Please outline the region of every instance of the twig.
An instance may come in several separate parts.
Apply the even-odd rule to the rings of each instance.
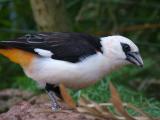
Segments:
[[[118,33],[122,33],[135,31],[139,30],[152,29],[159,29],[160,27],[160,23],[148,24],[150,23],[146,23],[144,24],[134,25],[123,27],[125,28],[120,28],[116,30]],[[112,34],[112,31],[108,31],[106,32],[98,32],[95,34],[100,35]]]

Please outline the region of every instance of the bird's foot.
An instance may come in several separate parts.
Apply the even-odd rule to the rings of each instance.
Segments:
[[[52,103],[52,107],[51,107],[54,112],[56,112],[61,110],[61,107],[58,103],[55,93],[53,91],[49,91],[49,93],[47,90],[48,95],[50,98]]]
[[[56,102],[54,102],[53,104],[52,102],[52,107],[51,107],[53,112],[57,112],[61,110],[62,109],[60,105]]]

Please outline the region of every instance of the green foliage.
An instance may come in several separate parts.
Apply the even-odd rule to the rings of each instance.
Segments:
[[[134,105],[150,115],[155,117],[159,117],[160,111],[160,101],[157,100],[153,98],[147,98],[146,95],[145,97],[143,92],[137,92],[137,91],[125,86],[125,85],[120,84],[116,84],[116,88],[117,88],[123,101],[123,102],[130,103]],[[108,86],[108,81],[112,78],[107,78],[97,83],[97,84],[85,89],[77,91],[71,91],[71,93],[75,99],[75,100],[79,100],[78,99],[81,95],[86,96],[95,101],[100,102],[109,102],[110,98],[110,92]],[[134,111],[130,110],[129,111],[132,115],[137,114]],[[112,80],[112,82],[116,82],[114,81]]]
[[[14,78],[15,80],[14,79],[15,83],[13,83],[12,87],[16,88],[23,89],[31,91],[37,91],[38,90],[38,86],[37,86],[36,82],[31,79],[28,78],[24,76],[19,76]]]

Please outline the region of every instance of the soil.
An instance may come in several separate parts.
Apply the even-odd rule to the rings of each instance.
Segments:
[[[2,102],[0,102],[0,106],[4,106],[5,109],[9,109],[9,110],[0,114],[0,120],[66,120],[103,120],[102,118],[98,118],[94,116],[89,115],[82,113],[80,113],[75,110],[70,109],[63,103],[61,103],[62,108],[63,107],[61,111],[55,112],[52,111],[51,108],[50,100],[49,100],[47,95],[45,94],[39,95],[41,96],[36,96],[31,98],[32,94],[24,92],[25,91],[6,90],[1,92],[0,93],[0,101],[4,101]],[[15,101],[10,104],[8,104],[8,101]],[[5,104],[4,95],[6,99],[6,103]],[[106,120],[114,120],[109,118]],[[16,98],[16,101],[13,100]],[[25,95],[26,97],[23,96]]]
[[[2,113],[9,110],[9,108],[10,108],[14,105],[24,100],[26,100],[30,99],[33,95],[31,92],[23,91],[15,89],[4,89],[6,90],[1,90],[0,93],[0,113]]]

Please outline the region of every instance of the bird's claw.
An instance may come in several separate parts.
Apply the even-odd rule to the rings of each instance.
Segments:
[[[52,105],[51,109],[52,107],[52,111],[56,112],[61,110],[62,109],[60,105],[56,103],[52,104]]]

